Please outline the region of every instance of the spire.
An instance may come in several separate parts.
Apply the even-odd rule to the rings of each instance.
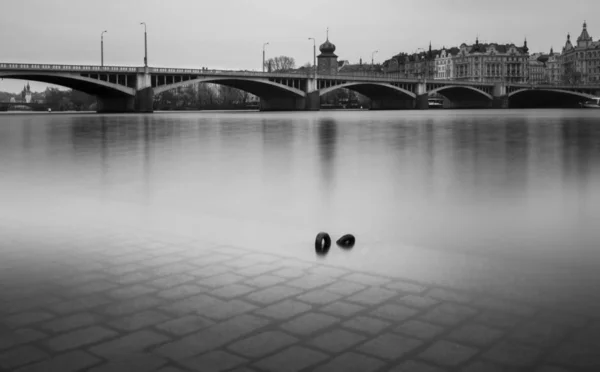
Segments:
[[[587,27],[587,25],[585,20],[584,19],[583,27],[584,31]]]
[[[329,27],[327,27],[326,34],[326,40],[328,40]]]
[[[550,54],[551,55],[555,54],[553,52],[553,48],[551,45]]]
[[[570,33],[568,33],[567,37],[567,41],[570,41]]]

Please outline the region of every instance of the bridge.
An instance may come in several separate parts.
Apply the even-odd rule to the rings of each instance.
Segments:
[[[49,83],[74,89],[97,96],[97,112],[153,112],[154,96],[168,90],[196,83],[215,83],[237,88],[260,97],[260,110],[320,110],[320,97],[343,87],[364,95],[370,99],[372,109],[427,109],[429,94],[438,93],[446,97],[446,107],[472,107],[508,108],[511,100],[517,97],[542,93],[561,97],[575,102],[589,99],[600,94],[600,86],[566,86],[494,83],[448,80],[406,79],[394,74],[354,74],[316,75],[305,73],[272,73],[241,71],[145,67],[103,66],[9,63],[0,63],[0,78],[21,79]]]

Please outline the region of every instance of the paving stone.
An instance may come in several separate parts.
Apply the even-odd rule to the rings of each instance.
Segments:
[[[179,363],[195,371],[210,372],[217,372],[229,370],[246,362],[246,359],[233,355],[224,351],[212,351],[202,355],[186,359],[180,362]]]
[[[167,315],[154,310],[146,310],[127,316],[118,318],[114,320],[109,322],[108,325],[114,328],[128,332],[137,330],[145,327],[162,323],[170,319]]]
[[[154,371],[157,372],[185,372],[190,371],[186,369],[185,371],[182,369],[177,368],[172,366],[167,366]],[[249,371],[252,372],[254,371]],[[143,372],[142,370],[141,372]]]
[[[289,346],[298,342],[298,339],[285,333],[278,331],[266,331],[249,337],[229,345],[227,348],[239,354],[251,358],[258,358]]]
[[[119,301],[109,305],[104,308],[104,313],[109,315],[116,316],[120,316],[127,315],[133,313],[142,311],[150,308],[158,306],[163,301],[148,295],[146,295],[127,300]]]
[[[172,300],[178,300],[195,295],[208,291],[208,289],[194,284],[184,284],[178,286],[160,291],[155,296],[162,298]]]
[[[95,324],[101,321],[102,317],[97,314],[88,312],[79,313],[70,315],[47,322],[40,325],[42,329],[56,333],[60,333],[72,330],[78,328],[87,326]]]
[[[156,325],[156,329],[157,328],[168,333],[180,336],[200,330],[208,327],[216,323],[211,320],[199,315],[192,314],[178,318],[169,320],[163,323]]]
[[[284,300],[284,301],[268,306],[256,311],[255,313],[261,315],[280,320],[291,318],[297,315],[311,310],[312,306],[307,304],[292,300]]]
[[[442,369],[422,362],[411,360],[402,363],[396,366],[387,372],[446,372]]]
[[[579,328],[583,327],[587,324],[589,320],[583,317],[569,314],[554,312],[546,311],[536,316],[536,320],[542,322],[554,324],[560,326]]]
[[[166,344],[153,351],[173,360],[179,360],[197,355],[212,350],[216,349],[234,340],[245,336],[254,332],[267,325],[270,321],[250,315],[243,314],[212,326],[176,341]]]
[[[288,279],[277,276],[271,275],[261,275],[254,278],[250,279],[244,281],[244,284],[262,288],[271,286],[287,281]]]
[[[272,275],[280,276],[281,277],[290,279],[293,278],[297,278],[306,275],[306,271],[303,270],[299,268],[287,267],[285,267],[273,272]]]
[[[220,254],[213,254],[211,255],[206,255],[196,259],[189,260],[187,261],[197,267],[205,268],[210,265],[210,267],[220,267],[226,269],[224,270],[229,272],[230,268],[224,266],[216,263],[220,263],[232,259],[232,256],[228,255]]]
[[[141,330],[113,340],[100,344],[89,349],[92,353],[103,357],[110,360],[115,359],[121,359],[129,355],[142,352],[143,350],[153,346],[159,345],[171,341],[167,336],[151,331],[145,330]]]
[[[257,306],[248,303],[240,300],[235,299],[223,303],[212,306],[206,307],[200,310],[200,314],[206,317],[217,320],[223,320],[257,309]]]
[[[156,278],[150,273],[143,271],[135,271],[137,272],[132,272],[124,275],[112,278],[110,280],[120,285],[128,285],[143,282],[147,282]]]
[[[408,307],[400,305],[391,304],[387,304],[377,308],[369,314],[376,316],[389,320],[396,322],[403,321],[417,314],[417,311]]]
[[[223,264],[237,271],[237,269],[241,269],[250,267],[256,264],[257,262],[253,260],[250,260],[245,257],[234,259],[223,262]]]
[[[464,367],[459,372],[514,372],[521,371],[519,368],[518,370],[513,367],[501,366],[487,361],[475,360],[477,361],[470,362]]]
[[[396,295],[396,292],[377,287],[370,287],[366,289],[351,296],[345,300],[366,305],[377,305],[385,302]]]
[[[151,293],[156,291],[156,289],[144,285],[138,284],[129,286],[121,287],[117,289],[111,290],[107,292],[107,296],[111,298],[123,300],[137,297],[146,294]]]
[[[247,253],[249,254],[244,255],[243,258],[248,261],[256,263],[268,263],[272,265],[274,267],[278,267],[275,263],[282,260],[282,258],[276,255],[264,253],[250,252]]]
[[[32,329],[25,328],[14,330],[5,330],[0,327],[0,350],[8,349],[16,346],[28,343],[42,339],[47,337],[45,333]]]
[[[236,274],[246,276],[253,276],[265,274],[274,271],[278,269],[279,267],[269,263],[265,263],[267,264],[255,264],[255,265],[238,270],[236,270]]]
[[[94,326],[77,330],[64,334],[62,334],[47,341],[44,343],[51,349],[57,351],[63,351],[84,346],[117,336],[118,333],[99,326]]]
[[[177,262],[183,260],[183,257],[178,256],[174,255],[163,255],[165,256],[160,256],[149,259],[144,260],[139,262],[141,264],[149,267],[153,267],[165,265],[171,263]]]
[[[447,337],[449,339],[463,344],[484,347],[494,342],[503,336],[504,332],[496,329],[481,325],[475,324],[468,324],[462,326],[459,328],[452,331]]]
[[[69,290],[65,292],[69,295],[79,296],[80,295],[87,295],[92,294],[98,292],[103,292],[112,289],[116,288],[117,286],[116,284],[106,280],[97,280],[81,285],[79,285],[69,289]]]
[[[390,333],[385,333],[363,344],[357,348],[357,350],[383,359],[390,360],[398,359],[421,345],[423,343],[419,340]]]
[[[367,339],[366,337],[358,334],[341,329],[336,329],[318,336],[308,341],[308,344],[331,353],[337,353],[345,350]]]
[[[49,310],[60,314],[64,314],[75,313],[81,311],[90,310],[107,304],[111,301],[103,295],[96,294],[88,296],[76,298],[72,300],[53,304],[49,306]]]
[[[398,302],[402,304],[413,308],[420,309],[424,309],[429,308],[439,303],[439,301],[427,296],[421,296],[412,294],[408,295],[402,297],[398,299]]]
[[[406,293],[419,294],[425,291],[427,288],[424,286],[403,281],[393,281],[393,282],[385,284],[384,287],[390,289],[397,291]]]
[[[365,309],[365,307],[358,305],[345,302],[341,301],[337,301],[321,308],[320,311],[328,313],[332,315],[337,316],[346,317],[351,316]]]
[[[164,306],[159,309],[180,316],[198,312],[208,307],[221,305],[225,303],[225,301],[219,299],[205,294],[200,294],[190,297],[186,298]]]
[[[442,327],[428,323],[418,320],[409,320],[396,328],[395,331],[410,336],[425,340],[431,339],[435,337],[444,331]]]
[[[11,315],[7,317],[2,320],[3,323],[10,328],[18,328],[49,320],[55,317],[53,314],[47,312],[39,311],[32,311],[23,313]]]
[[[0,370],[4,370],[9,371],[13,370],[17,367],[23,366],[23,365],[35,362],[48,358],[50,355],[34,346],[28,345],[25,345],[0,353]]]
[[[358,316],[352,318],[349,320],[342,323],[343,326],[352,329],[371,334],[375,334],[379,333],[384,329],[390,326],[390,323],[375,318],[363,316]]]
[[[225,273],[216,275],[201,279],[196,281],[196,283],[202,286],[210,288],[216,288],[226,286],[238,282],[242,281],[246,281],[245,277],[231,273]]]
[[[479,350],[474,348],[468,347],[457,343],[444,340],[436,342],[421,353],[420,352],[419,357],[425,360],[439,365],[453,367],[465,362],[476,354],[477,354]]]
[[[33,298],[20,298],[10,301],[8,299],[8,295],[2,295],[4,299],[1,309],[2,312],[9,314],[26,312],[31,310],[35,308],[45,308],[49,305],[53,305],[58,304],[65,300],[54,295],[35,294]],[[24,288],[20,288],[19,292],[23,292]]]
[[[567,369],[555,366],[545,365],[541,366],[537,366],[533,372],[569,372]]]
[[[342,280],[338,280],[338,281],[323,288],[324,290],[345,296],[354,294],[367,288],[367,286],[355,282]]]
[[[282,324],[281,328],[294,334],[304,335],[308,335],[339,322],[338,318],[329,315],[316,313],[307,313]]]
[[[427,296],[440,300],[460,303],[463,304],[469,303],[471,301],[471,297],[465,294],[450,290],[437,288],[433,288],[427,292]]]
[[[541,321],[535,320],[536,321],[524,323],[509,334],[509,338],[524,344],[547,347],[556,345],[564,338],[568,331],[567,327]]]
[[[272,287],[257,291],[245,296],[246,299],[259,303],[264,304],[271,304],[296,295],[302,292],[300,289],[281,285],[277,285]]]
[[[483,357],[491,361],[504,365],[522,367],[533,366],[540,355],[540,349],[520,344],[513,341],[503,341],[493,346],[489,351],[483,353]]]
[[[447,326],[452,326],[472,317],[476,314],[476,310],[465,306],[449,303],[444,303],[430,310],[420,317],[420,319],[425,321]]]
[[[475,317],[473,321],[486,325],[497,328],[502,328],[504,329],[511,328],[517,325],[522,319],[521,317],[510,314],[494,311],[486,310]]]
[[[390,283],[391,281],[390,279],[382,277],[367,274],[359,273],[352,273],[343,277],[344,280],[354,282],[368,286],[381,286]]]
[[[325,360],[329,357],[322,353],[299,346],[293,346],[276,354],[261,360],[254,364],[259,368],[271,372],[297,372],[312,366]]]
[[[546,359],[551,362],[558,363],[567,366],[572,366],[578,368],[586,368],[589,370],[597,370],[600,365],[600,353],[597,351],[600,350],[600,325],[596,324],[595,326],[588,326],[574,333],[560,343]]]
[[[194,276],[186,274],[173,274],[175,275],[170,275],[159,278],[148,282],[148,285],[161,289],[166,289],[176,287],[185,283],[191,282],[196,279]]]
[[[139,264],[135,263],[129,263],[127,264],[109,267],[105,268],[104,271],[108,274],[116,276],[120,276],[126,274],[140,270],[145,268],[145,267]]]
[[[89,370],[88,372],[126,372],[141,371],[154,371],[158,368],[167,364],[168,360],[148,353],[139,353],[135,354],[129,354],[121,358],[114,359],[109,362]]]
[[[327,276],[329,277],[338,278],[344,275],[348,274],[348,271],[343,269],[335,268],[330,266],[326,266],[318,265],[320,266],[315,266],[308,269],[307,270],[308,274],[321,275]]]
[[[321,287],[323,287],[336,281],[337,279],[329,276],[312,274],[309,274],[302,277],[289,281],[286,285],[299,288],[306,290],[309,290]]]
[[[171,277],[183,276],[187,276],[186,273],[190,271],[197,270],[197,267],[188,263],[184,262],[178,262],[167,265],[158,267],[151,269],[151,273],[155,276],[166,277],[166,276]]]
[[[257,290],[257,288],[242,284],[233,284],[226,286],[212,290],[207,294],[227,299],[235,298],[249,293]]]
[[[55,371],[66,372],[74,372],[83,370],[99,363],[101,363],[101,359],[93,356],[81,350],[76,350],[63,354],[59,355],[35,364],[19,369],[18,372],[51,372]]]
[[[341,298],[343,296],[321,289],[313,290],[305,293],[296,297],[298,300],[312,304],[319,305],[327,304],[328,303],[333,302]]]
[[[320,366],[313,371],[318,372],[371,372],[376,371],[383,367],[385,363],[377,359],[363,355],[351,352],[348,352],[336,357],[326,364]]]
[[[504,312],[520,316],[527,317],[533,316],[537,312],[534,308],[528,305],[520,304],[510,301],[502,300],[494,298],[484,298],[476,298],[472,304],[478,307],[490,310]]]

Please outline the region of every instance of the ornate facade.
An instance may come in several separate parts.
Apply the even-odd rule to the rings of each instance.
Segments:
[[[328,39],[328,34],[327,39],[318,49],[322,52],[317,57],[318,60],[317,65],[317,70],[319,74],[326,75],[334,75],[338,73],[338,56],[334,54],[336,47]]]
[[[571,84],[581,84],[596,83],[600,82],[600,41],[594,42],[587,30],[587,25],[584,21],[582,31],[574,46],[571,42],[569,33],[567,36],[567,40],[563,49],[559,62],[562,79],[562,83]]]
[[[545,56],[541,53],[535,53],[530,55],[528,63],[529,75],[528,82],[535,84],[546,83],[547,81],[546,66],[545,61],[547,60],[547,56]]]

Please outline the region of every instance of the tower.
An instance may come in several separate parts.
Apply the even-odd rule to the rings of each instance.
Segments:
[[[338,64],[337,60],[338,56],[334,54],[335,49],[336,49],[335,45],[331,43],[328,39],[328,29],[327,32],[327,37],[325,42],[319,48],[321,54],[317,56],[318,62],[318,74],[331,75],[337,74],[338,70]]]

